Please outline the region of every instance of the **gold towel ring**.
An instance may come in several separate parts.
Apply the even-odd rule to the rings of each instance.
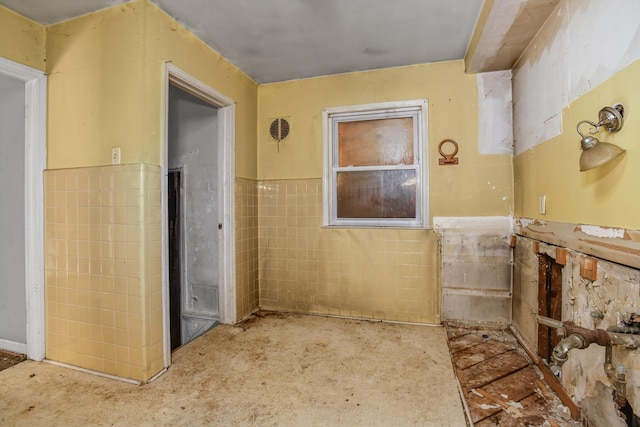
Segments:
[[[452,139],[444,139],[439,143],[438,148],[439,153],[443,158],[439,158],[439,165],[458,165],[458,158],[454,157],[458,152],[458,146],[457,142]],[[448,142],[452,143],[454,147],[454,151],[448,155],[442,151],[442,146]]]

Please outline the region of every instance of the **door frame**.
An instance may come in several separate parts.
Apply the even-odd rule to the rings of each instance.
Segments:
[[[235,101],[209,86],[170,63],[166,61],[164,76],[163,150],[161,170],[162,230],[162,278],[164,366],[169,367],[171,362],[169,310],[168,255],[168,232],[167,228],[168,214],[168,129],[169,107],[169,88],[170,84],[218,108],[218,131],[217,135],[218,153],[217,167],[218,175],[218,223],[223,226],[218,228],[219,236],[219,270],[219,310],[221,323],[233,324],[236,320],[235,222]]]
[[[25,277],[27,322],[26,347],[17,345],[16,351],[26,352],[28,359],[40,361],[45,358],[45,313],[44,290],[44,209],[43,174],[46,167],[46,96],[47,78],[44,72],[0,57],[0,74],[25,82],[25,250]]]

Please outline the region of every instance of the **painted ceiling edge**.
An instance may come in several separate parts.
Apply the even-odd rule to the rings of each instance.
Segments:
[[[69,20],[79,18],[101,12],[107,9],[130,7],[129,5],[141,5],[146,8],[152,5],[166,13],[170,13],[161,6],[163,0],[85,0],[80,4],[72,0],[59,0],[56,5],[41,9],[30,6],[42,0],[4,0],[8,4],[15,5],[13,11],[24,16],[31,16],[46,27],[63,23]],[[237,62],[231,59],[229,55],[223,54],[224,50],[211,43],[201,32],[198,26],[189,25],[182,19],[173,18],[184,28],[234,65],[257,84],[270,83],[276,83],[284,81],[297,80],[303,78],[314,78],[320,76],[349,73],[411,65],[417,65],[432,62],[440,62],[440,60],[430,61],[401,61],[399,66],[392,63],[379,67],[371,68],[367,67],[361,68],[355,68],[336,73],[332,71],[323,72],[305,77],[294,77],[290,79],[276,79],[272,81],[260,79],[255,76]],[[68,11],[66,18],[61,14],[64,10]],[[462,57],[453,59],[443,59],[444,61],[462,59]],[[472,20],[474,16],[469,16]]]
[[[52,25],[60,24],[67,21],[96,13],[115,7],[125,4],[130,3],[137,1],[138,0],[109,0],[104,6],[97,9],[88,8],[86,12],[80,12],[75,14],[71,17],[63,17],[50,20],[44,20],[40,23],[46,27]]]

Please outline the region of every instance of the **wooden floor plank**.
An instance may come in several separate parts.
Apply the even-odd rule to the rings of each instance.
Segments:
[[[519,402],[524,408],[514,408],[508,411],[502,411],[479,422],[474,423],[475,427],[487,427],[491,426],[510,427],[535,426],[543,426],[550,410],[550,403],[536,393]]]
[[[449,341],[460,337],[461,336],[467,335],[475,332],[475,331],[467,328],[463,328],[447,326],[446,330]]]
[[[480,363],[516,348],[515,343],[505,343],[492,340],[484,340],[484,341],[474,346],[463,349],[454,354],[454,359],[456,367],[461,369],[465,369],[473,365]]]
[[[483,338],[482,334],[472,333],[468,334],[462,335],[449,340],[449,346],[452,352],[455,353],[459,351],[467,349],[481,343],[486,340]]]
[[[469,409],[469,413],[474,424],[474,425],[480,421],[485,419],[502,411],[501,407],[491,400],[473,393],[472,391],[467,394],[467,405]]]
[[[482,388],[475,390],[481,393],[485,392],[508,402],[517,402],[534,394],[539,386],[536,381],[539,381],[539,375],[533,366],[528,366],[521,370],[489,384]],[[495,408],[495,403],[485,397],[481,397],[470,391],[467,395],[467,401],[471,416],[474,424],[501,411],[501,408]]]
[[[558,422],[553,419],[554,405],[558,402],[554,394],[548,389],[545,381],[541,379],[541,373],[524,353],[514,336],[507,331],[488,331],[457,328],[451,334],[448,327],[449,343],[457,375],[465,394],[470,418],[474,425],[479,427],[498,426],[508,427],[553,425],[558,426],[577,425],[577,422],[563,420]]]
[[[535,393],[539,387],[536,381],[539,381],[540,376],[533,366],[529,366],[508,376],[491,383],[484,387],[484,390],[491,393],[499,396],[509,401],[519,401]]]
[[[517,342],[513,336],[509,332],[505,331],[470,330],[469,333],[465,334],[460,331],[454,334],[448,334],[449,338],[449,346],[453,354],[457,352],[484,342],[492,341],[497,342],[512,343],[515,345]]]
[[[504,377],[521,369],[529,365],[529,361],[521,354],[518,351],[512,350],[480,363],[460,371],[462,376],[460,379],[463,388],[468,391],[473,388],[481,387],[494,381]]]

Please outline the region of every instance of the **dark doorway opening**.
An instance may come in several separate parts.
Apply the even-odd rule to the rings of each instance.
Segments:
[[[168,174],[168,241],[169,275],[170,320],[170,331],[171,351],[179,347],[182,341],[181,336],[181,311],[182,303],[181,293],[182,288],[181,279],[181,239],[180,232],[181,228],[180,213],[180,184],[181,174],[179,170],[171,170]]]

